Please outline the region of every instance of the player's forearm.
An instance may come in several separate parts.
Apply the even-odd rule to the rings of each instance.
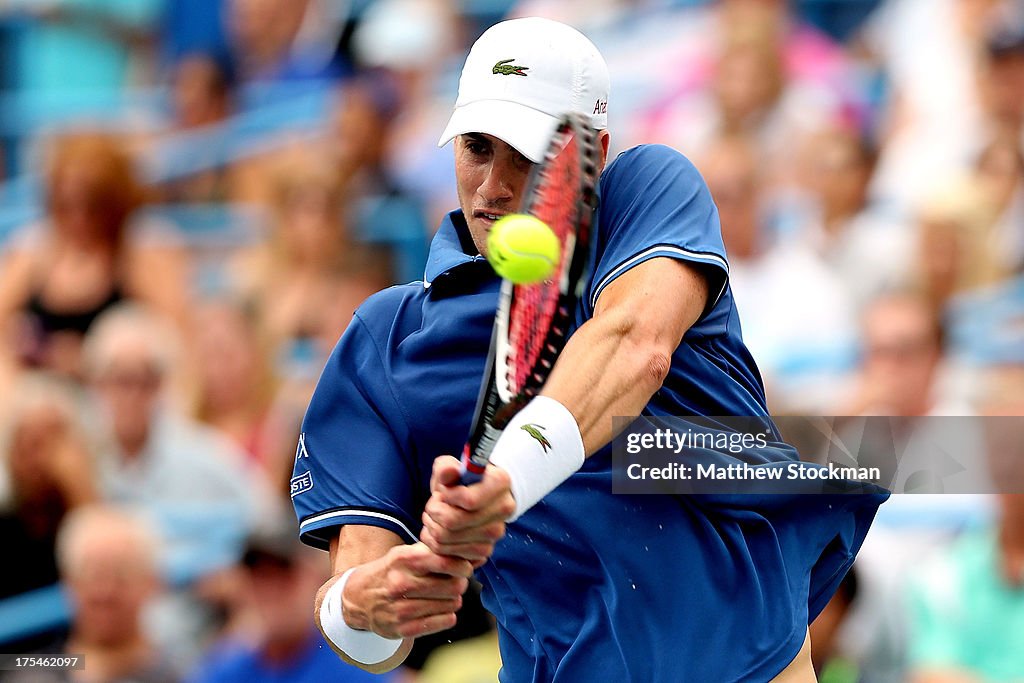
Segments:
[[[317,625],[334,651],[346,661],[374,673],[389,671],[402,663],[411,649],[415,637],[441,631],[453,626],[473,569],[470,563],[463,559],[436,555],[421,543],[406,546],[396,534],[377,527],[353,525],[343,527],[331,544],[331,562],[335,574],[318,592],[314,612]]]
[[[314,620],[324,639],[331,648],[343,661],[375,674],[384,673],[391,671],[399,666],[405,661],[415,642],[415,638],[405,638],[395,652],[381,661],[366,662],[367,657],[359,652],[343,640],[333,635],[341,625],[338,619],[334,618],[335,623],[333,627],[329,621],[333,618],[324,612],[323,604],[331,588],[341,579],[343,575],[339,574],[332,577],[321,587],[317,594],[314,607]],[[345,626],[356,629],[354,625],[348,623],[348,612],[353,610],[345,610]],[[358,630],[368,631],[363,628]]]
[[[649,343],[635,330],[633,321],[625,321],[625,326],[601,325],[595,319],[582,326],[568,343],[543,393],[565,405],[577,420],[587,455],[600,449],[614,437],[612,417],[637,415],[661,385],[668,371],[671,354],[664,351],[664,346]]]
[[[594,453],[613,438],[613,416],[637,416],[662,384],[669,370],[672,356],[686,330],[697,320],[704,308],[707,297],[707,284],[698,271],[677,261],[654,259],[623,275],[603,293],[593,318],[579,328],[566,345],[542,393],[564,404],[574,416],[580,429],[587,455]]]
[[[346,662],[373,673],[384,673],[400,666],[408,655],[414,643],[414,638],[407,638],[395,653],[382,662],[370,665],[360,661],[333,642],[324,626],[321,609],[325,597],[330,589],[348,569],[379,560],[392,548],[403,544],[402,539],[392,532],[376,527],[357,525],[349,525],[341,528],[338,535],[331,540],[329,551],[332,576],[320,589],[315,597],[314,612],[315,622],[334,652]],[[344,612],[346,626],[356,629],[369,630],[369,622],[364,612],[353,608],[351,602]]]
[[[350,568],[382,557],[393,547],[403,545],[403,540],[396,534],[383,528],[365,525],[345,525],[340,528],[337,535],[330,540],[329,552],[332,575],[339,575]]]

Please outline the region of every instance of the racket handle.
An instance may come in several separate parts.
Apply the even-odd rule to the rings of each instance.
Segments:
[[[464,485],[470,485],[481,481],[485,470],[471,460],[471,451],[468,443],[463,450],[461,461],[461,480]]]

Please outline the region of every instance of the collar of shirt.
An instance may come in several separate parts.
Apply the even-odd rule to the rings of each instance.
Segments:
[[[466,253],[473,243],[461,209],[446,214],[432,241],[424,274],[423,288],[430,290],[431,296],[446,296],[464,291],[476,289],[481,282],[495,279],[496,275],[486,258],[479,254]]]

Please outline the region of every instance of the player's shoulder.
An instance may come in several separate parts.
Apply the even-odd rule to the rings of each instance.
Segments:
[[[622,151],[607,167],[601,176],[600,187],[602,205],[631,206],[637,196],[660,196],[678,198],[682,196],[703,195],[706,191],[706,183],[692,162],[678,150],[662,144],[643,144]]]
[[[414,281],[409,283],[397,284],[377,292],[366,299],[355,311],[355,317],[372,333],[388,330],[397,322],[412,313],[417,313],[419,309],[418,302],[428,294],[423,281]]]
[[[606,168],[605,175],[616,175],[640,173],[644,175],[659,173],[669,170],[679,173],[692,174],[699,178],[699,173],[694,165],[685,155],[675,148],[662,144],[642,144],[627,149],[619,153]]]
[[[710,203],[710,194],[703,178],[691,161],[677,149],[661,144],[646,144],[630,148],[620,153],[608,166],[602,175],[599,189],[603,217],[625,211],[634,213],[639,207],[646,211],[655,206],[664,208],[696,200],[705,203]],[[646,197],[650,201],[638,203],[636,197]]]

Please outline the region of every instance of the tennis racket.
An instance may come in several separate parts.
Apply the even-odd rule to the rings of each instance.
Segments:
[[[567,340],[569,327],[573,322],[577,303],[586,284],[589,270],[591,235],[598,202],[596,190],[600,161],[597,134],[582,115],[570,114],[563,118],[552,138],[543,160],[533,168],[527,182],[520,213],[530,214],[546,223],[560,240],[560,261],[551,278],[537,284],[513,285],[508,279],[502,282],[485,373],[476,407],[470,435],[462,453],[463,483],[480,481],[494,445],[511,417],[540,392]]]

